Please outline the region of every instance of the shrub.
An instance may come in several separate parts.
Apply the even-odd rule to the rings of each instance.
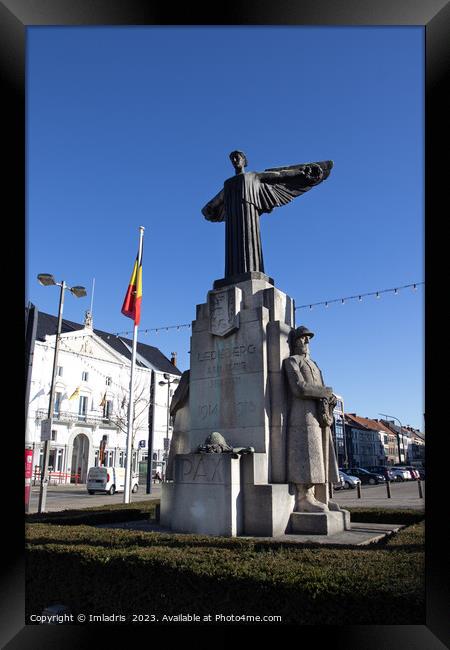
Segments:
[[[387,508],[385,509],[373,507],[344,507],[350,512],[351,522],[370,523],[378,523],[410,525],[422,521],[425,516],[425,512],[412,509],[395,509]]]
[[[190,614],[281,615],[283,623],[311,624],[424,624],[423,526],[417,525],[400,531],[382,547],[365,546],[336,548],[311,545],[307,547],[264,540],[208,537],[196,535],[174,535],[133,531],[33,524],[28,526],[27,613],[40,613],[49,603],[60,602],[68,605],[73,613],[151,613],[161,619],[163,615]]]
[[[155,519],[156,507],[160,501],[155,499],[150,501],[138,502],[131,504],[118,504],[99,506],[90,508],[74,510],[68,510],[46,513],[37,513],[26,515],[26,523],[45,523],[57,525],[95,525],[105,523],[117,523],[136,520]]]

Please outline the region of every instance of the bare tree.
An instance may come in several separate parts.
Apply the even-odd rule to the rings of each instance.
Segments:
[[[134,401],[132,429],[132,450],[134,446],[136,434],[139,429],[147,429],[148,415],[148,411],[150,404],[150,387],[146,376],[142,375],[137,375],[134,389]],[[112,423],[118,427],[122,432],[127,433],[128,429],[128,415],[129,391],[122,386],[121,390],[116,394],[115,401],[110,419]]]

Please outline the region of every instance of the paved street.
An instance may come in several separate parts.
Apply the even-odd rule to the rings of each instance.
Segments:
[[[47,492],[46,507],[46,511],[51,512],[72,509],[78,509],[106,505],[123,503],[124,496],[123,492],[112,495],[99,494],[89,495],[85,485],[69,485],[63,485],[49,486]],[[159,498],[161,493],[161,488],[159,484],[152,485],[152,494],[146,494],[146,486],[140,484],[138,494],[131,494],[131,503],[139,501],[143,501],[151,499]],[[38,509],[39,493],[40,487],[37,485],[32,487],[32,492],[29,513],[35,513]]]
[[[387,498],[387,490],[386,485],[365,485],[361,487],[361,498],[358,498],[357,489],[343,490],[338,490],[334,491],[334,499],[341,507],[350,506],[396,508],[410,508],[419,510],[425,508],[425,481],[421,482],[422,491],[424,499],[419,497],[418,481],[405,481],[407,482],[395,483],[390,483],[391,498]]]
[[[386,485],[362,486],[360,500],[357,494],[357,490],[335,490],[334,495],[334,500],[343,507],[348,506],[362,506],[392,508],[403,508],[424,509],[425,499],[419,497],[418,485],[415,480],[402,483],[391,483],[391,498],[387,498],[387,492]],[[47,511],[51,512],[69,509],[78,509],[115,503],[123,503],[123,493],[118,493],[112,496],[99,494],[93,495],[88,494],[85,485],[60,485],[56,486],[49,486],[47,493]],[[142,501],[161,497],[161,486],[156,483],[152,488],[152,495],[145,494],[146,486],[140,484],[139,493],[131,495],[131,502]],[[39,495],[39,486],[35,485],[32,489],[30,513],[37,512]],[[425,496],[425,482],[421,483],[424,498]]]

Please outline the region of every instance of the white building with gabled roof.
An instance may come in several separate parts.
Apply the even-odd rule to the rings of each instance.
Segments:
[[[88,311],[83,325],[63,319],[55,387],[55,399],[52,423],[49,465],[51,482],[85,482],[89,467],[102,463],[107,466],[125,466],[128,407],[132,341],[94,328]],[[164,472],[171,436],[171,428],[167,428],[167,415],[168,403],[182,372],[156,348],[138,342],[135,371],[133,442],[133,469],[137,471],[139,462],[144,464],[152,448],[155,469]],[[43,457],[42,422],[47,419],[56,337],[57,317],[38,312],[36,329],[30,357],[26,433],[26,446],[33,449],[34,476],[38,479]],[[167,377],[171,383],[168,391]]]

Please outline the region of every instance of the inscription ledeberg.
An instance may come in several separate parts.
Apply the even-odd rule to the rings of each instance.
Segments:
[[[199,362],[219,360],[228,359],[236,357],[238,358],[250,354],[255,353],[257,347],[253,344],[249,344],[247,345],[240,345],[236,346],[220,347],[216,350],[210,350],[197,353],[197,359]]]

